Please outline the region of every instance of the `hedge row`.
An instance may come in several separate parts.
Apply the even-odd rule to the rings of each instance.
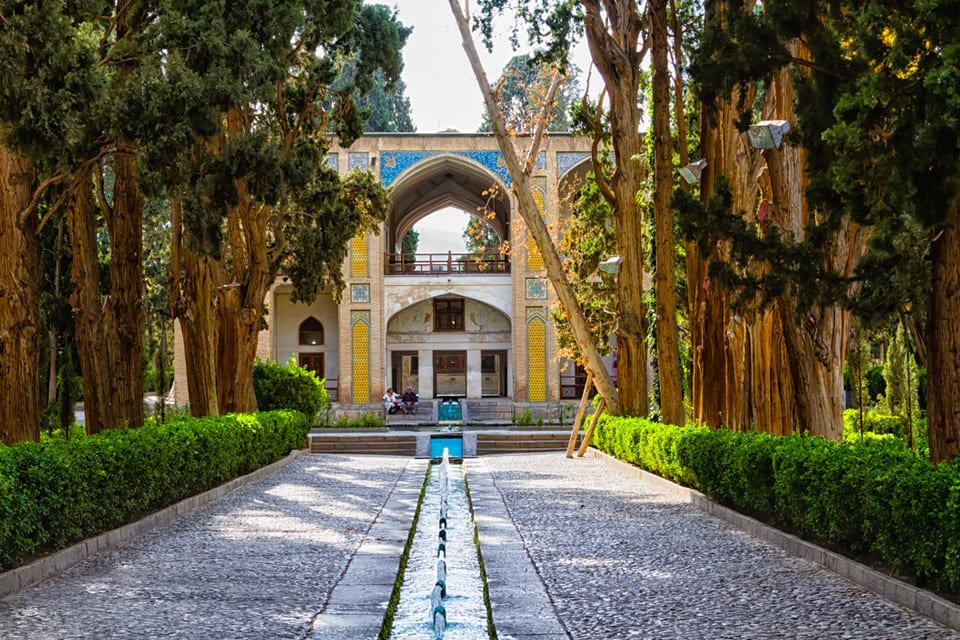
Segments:
[[[37,551],[59,549],[90,536],[130,522],[150,512],[213,487],[276,460],[291,450],[302,447],[310,424],[306,416],[291,410],[265,413],[232,415],[216,418],[182,418],[163,425],[149,425],[134,429],[110,431],[76,440],[21,444],[8,448],[0,447],[0,571],[12,568]]]
[[[935,465],[893,442],[878,440],[843,445],[808,436],[786,437],[670,426],[638,419],[605,417],[598,425],[593,444],[605,452],[677,482],[698,489],[716,501],[835,550],[869,562],[879,562],[901,576],[919,584],[955,594],[960,592],[960,475],[955,465]]]

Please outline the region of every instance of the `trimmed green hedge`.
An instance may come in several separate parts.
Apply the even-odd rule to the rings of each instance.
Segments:
[[[149,425],[134,429],[117,430],[69,441],[57,440],[40,443],[24,443],[8,448],[0,447],[0,571],[16,567],[29,555],[40,550],[55,550],[134,520],[150,512],[206,490],[276,460],[293,449],[302,447],[309,427],[307,416],[293,410],[264,413],[230,415],[217,418],[182,418],[163,425]]]
[[[682,484],[696,488],[718,502],[833,549],[869,561],[882,563],[896,574],[926,586],[954,593],[960,592],[960,475],[955,465],[935,465],[893,442],[878,440],[843,445],[808,436],[784,437],[692,427],[675,427],[633,418],[602,417],[598,425],[593,444],[607,453]]]

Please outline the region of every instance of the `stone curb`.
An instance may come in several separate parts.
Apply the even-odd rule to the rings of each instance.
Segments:
[[[428,461],[411,459],[400,475],[348,565],[343,575],[333,589],[321,612],[316,615],[306,636],[311,640],[341,640],[345,638],[378,638],[398,573],[400,562],[418,504]]]
[[[537,572],[489,469],[481,457],[464,461],[473,509],[474,520],[485,571],[494,627],[500,640],[568,640],[570,637],[559,619],[540,576]]]
[[[133,522],[95,536],[22,566],[0,574],[0,598],[40,583],[63,572],[96,554],[113,548],[124,542],[139,536],[157,527],[172,522],[181,516],[213,501],[245,485],[259,480],[287,466],[306,452],[306,450],[294,450],[284,458],[204,492],[191,496]]]
[[[628,474],[642,479],[656,486],[660,491],[682,499],[711,515],[747,533],[768,543],[790,555],[815,563],[894,603],[916,612],[956,631],[960,631],[960,606],[925,590],[892,577],[851,559],[763,523],[717,503],[699,491],[682,486],[591,447],[589,451],[592,457],[619,468]]]

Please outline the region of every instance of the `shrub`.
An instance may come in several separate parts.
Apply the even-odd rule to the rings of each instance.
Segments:
[[[317,378],[316,374],[298,365],[292,356],[285,366],[273,361],[257,361],[254,367],[253,383],[259,410],[264,411],[287,409],[301,411],[314,421],[320,412],[329,410],[330,401],[322,380]]]
[[[347,416],[342,416],[334,422],[325,424],[326,427],[343,428],[382,428],[386,426],[386,423],[380,414],[368,413],[356,418],[351,418]]]
[[[865,376],[867,381],[867,391],[870,403],[876,402],[877,397],[885,395],[886,391],[886,382],[883,373],[883,365],[876,365],[867,369]]]
[[[867,440],[862,444],[840,444],[809,436],[787,437],[663,425],[643,420],[604,416],[597,427],[594,444],[610,454],[681,483],[696,488],[721,503],[764,520],[836,550],[882,563],[898,574],[926,585],[956,593],[960,590],[960,475],[955,465],[935,465],[908,450],[902,442],[891,437]]]
[[[23,443],[7,448],[0,447],[0,571],[17,566],[25,557],[40,550],[57,550],[84,538],[118,526],[276,460],[290,450],[302,446],[310,424],[302,414],[290,410],[268,413],[231,415],[217,418],[184,418],[160,425],[147,425],[138,429],[114,430],[74,440],[52,440],[40,443]]]
[[[884,411],[876,409],[874,410],[864,410],[863,415],[863,430],[874,434],[883,435],[888,434],[903,438],[906,433],[906,419],[900,416],[891,415]],[[846,441],[854,435],[859,439],[860,425],[860,412],[856,409],[843,411],[843,424],[844,440]]]

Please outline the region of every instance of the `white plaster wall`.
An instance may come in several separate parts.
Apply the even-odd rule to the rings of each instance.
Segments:
[[[383,291],[384,309],[384,317],[390,318],[400,311],[421,301],[444,295],[455,295],[485,303],[508,317],[512,316],[512,292],[511,275],[484,275],[470,276],[466,275],[446,276],[393,276],[384,279]]]
[[[464,307],[465,325],[464,332],[438,332],[439,335],[449,335],[459,333],[479,333],[488,334],[505,333],[510,334],[510,319],[497,309],[473,299],[467,298]],[[419,302],[397,313],[389,319],[387,327],[388,334],[419,334],[433,332],[433,320],[434,307],[432,298]]]
[[[292,356],[297,356],[301,353],[324,353],[325,378],[339,378],[339,349],[338,308],[329,294],[321,294],[312,305],[291,302],[291,290],[287,287],[278,287],[275,291],[274,304],[272,310],[271,325],[275,339],[274,356],[278,362],[284,363]],[[324,331],[324,344],[315,346],[298,345],[300,324],[311,315],[322,323]]]

